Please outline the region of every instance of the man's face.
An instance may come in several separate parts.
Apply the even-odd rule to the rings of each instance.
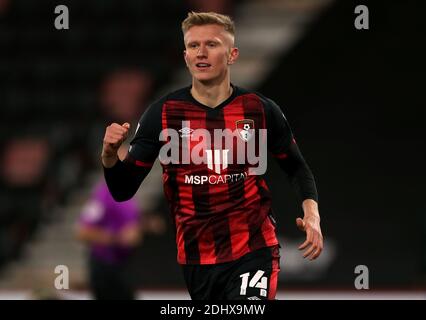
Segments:
[[[200,26],[193,26],[185,33],[184,37],[185,47],[184,56],[186,64],[190,72],[195,79],[201,82],[210,82],[218,79],[222,79],[227,74],[229,65],[235,62],[238,56],[238,49],[233,46],[233,39],[232,35],[225,31],[224,27],[216,24],[211,24]]]

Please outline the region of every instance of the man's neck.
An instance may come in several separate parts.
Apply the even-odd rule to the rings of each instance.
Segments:
[[[224,81],[219,84],[215,84],[207,85],[201,83],[197,81],[193,81],[191,92],[192,96],[198,101],[204,105],[212,108],[216,107],[226,100],[232,95],[233,89],[229,81]]]

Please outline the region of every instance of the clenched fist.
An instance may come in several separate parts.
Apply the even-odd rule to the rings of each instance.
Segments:
[[[105,167],[109,168],[115,165],[118,159],[117,152],[121,145],[127,138],[130,127],[130,124],[126,122],[122,126],[116,123],[112,123],[111,125],[106,128],[106,130],[103,142],[102,157],[102,162]]]

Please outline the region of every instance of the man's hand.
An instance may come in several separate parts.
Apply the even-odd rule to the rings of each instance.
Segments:
[[[126,226],[122,229],[120,231],[117,235],[116,238],[116,243],[119,245],[126,247],[136,246],[142,239],[142,235],[140,226],[137,224],[131,224],[133,225]]]
[[[85,241],[89,243],[98,244],[108,246],[112,245],[115,241],[114,236],[110,231],[102,229],[102,228],[90,226],[78,226],[77,229],[76,234],[78,239],[82,241]]]
[[[318,211],[316,202],[309,199],[304,201],[303,208],[305,213],[304,218],[297,218],[296,221],[297,227],[302,231],[306,232],[306,241],[297,248],[301,250],[307,249],[306,250],[303,255],[304,258],[309,257],[310,261],[316,259],[321,253],[323,249],[323,238],[320,225],[320,219]]]
[[[127,138],[129,129],[130,129],[130,124],[126,122],[122,126],[116,123],[112,123],[111,125],[106,128],[106,130],[103,142],[102,157],[102,161],[103,165],[107,168],[113,167],[118,160],[117,152],[121,145]]]

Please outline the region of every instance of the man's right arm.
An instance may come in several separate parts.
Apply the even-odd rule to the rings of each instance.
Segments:
[[[110,192],[113,198],[118,202],[126,201],[132,198],[145,178],[148,174],[152,166],[146,167],[139,167],[135,165],[130,161],[126,157],[125,161],[117,160],[114,166],[110,168],[104,167],[104,174],[107,185]]]
[[[159,140],[159,136],[161,129],[161,113],[162,105],[160,101],[150,106],[144,114],[138,124],[138,128],[133,139],[128,153],[125,159],[122,162],[118,157],[117,153],[119,148],[127,137],[130,126],[128,123],[121,125],[114,123],[107,127],[104,137],[102,155],[102,163],[104,170],[104,174],[108,188],[111,194],[116,201],[126,201],[133,197],[141,184],[150,171],[156,158],[157,158],[161,145]]]

